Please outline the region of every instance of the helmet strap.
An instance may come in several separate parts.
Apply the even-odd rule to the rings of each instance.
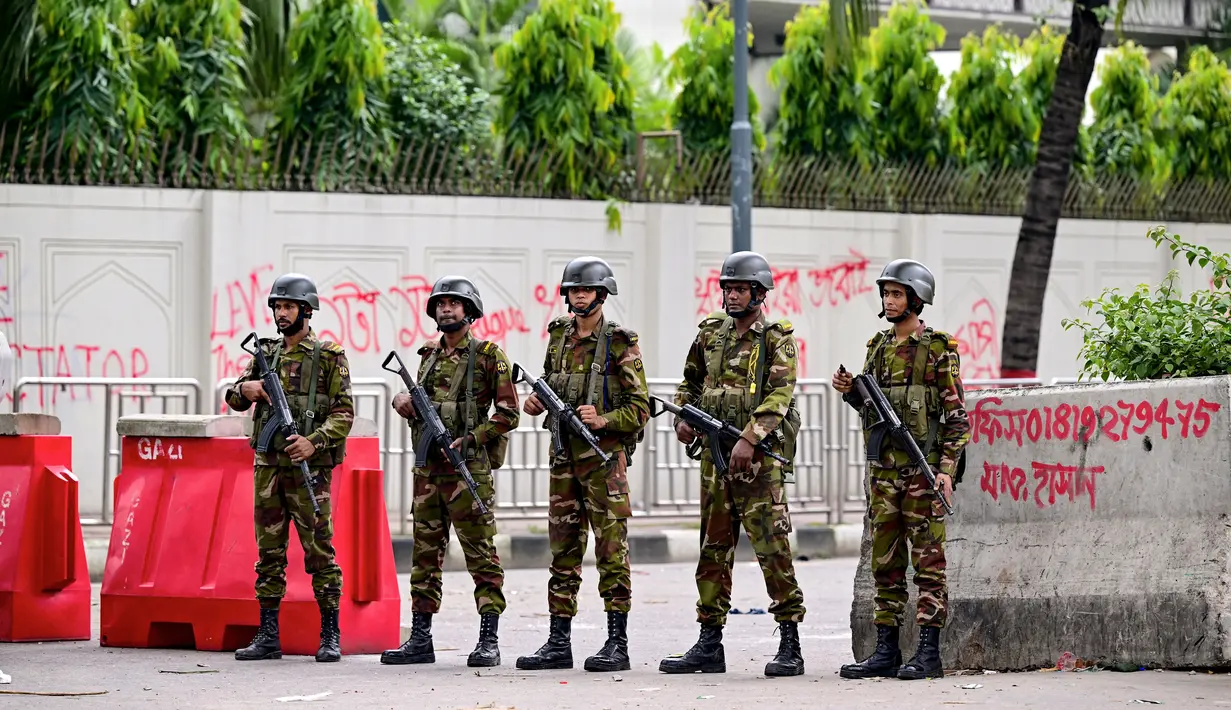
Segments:
[[[725,297],[725,290],[722,291],[722,302],[723,310],[731,317],[738,319],[744,318],[758,311],[767,298],[767,291],[755,285],[751,289],[753,295],[748,304],[745,308],[739,311],[732,311],[728,308]]]
[[[569,300],[567,294],[565,297],[566,304],[568,305],[568,311],[573,314],[583,317],[587,317],[591,314],[604,303],[606,295],[605,289],[599,289],[595,299],[584,309],[577,309]]]
[[[297,305],[298,313],[296,319],[288,326],[284,329],[278,327],[278,332],[285,336],[293,336],[297,334],[305,328],[305,320],[311,316],[304,313],[309,309],[301,303]]]

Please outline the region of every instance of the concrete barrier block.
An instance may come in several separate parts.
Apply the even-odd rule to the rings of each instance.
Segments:
[[[51,415],[39,413],[6,413],[0,415],[0,436],[30,436],[34,435],[51,436],[61,435],[61,423],[58,417]]]
[[[236,415],[152,414],[122,415],[117,422],[117,433],[121,436],[180,438],[209,438],[247,436],[244,432],[244,421],[250,422],[249,417]]]
[[[1231,666],[1231,606],[1226,585],[1231,563],[1231,424],[1228,419],[1230,377],[1221,377],[971,392],[966,400],[973,430],[964,477],[954,497],[956,513],[948,521],[946,548],[950,617],[942,636],[942,658],[946,668],[1026,669],[1052,666],[1065,651],[1085,660],[1171,668]],[[853,652],[858,659],[870,654],[875,644],[869,537],[865,526],[852,610]],[[909,656],[916,643],[913,571],[907,573],[910,600],[903,628],[903,652]]]

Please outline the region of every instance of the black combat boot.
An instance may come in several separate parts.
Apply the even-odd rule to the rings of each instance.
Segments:
[[[282,658],[279,634],[279,608],[275,607],[271,609],[260,608],[260,626],[251,644],[245,648],[236,650],[234,655],[237,660],[255,660],[278,659]]]
[[[340,644],[339,609],[328,609],[320,608],[321,620],[320,646],[316,654],[316,662],[334,662],[339,661],[341,657]]]
[[[802,655],[797,623],[783,620],[780,624],[780,645],[777,655],[765,666],[765,676],[792,676],[804,674],[804,660]]]
[[[699,639],[683,656],[664,659],[660,662],[659,672],[676,674],[701,672],[706,673],[725,673],[725,654],[722,642],[722,626],[701,625]]]
[[[843,665],[840,670],[840,677],[850,679],[859,679],[875,677],[896,677],[902,662],[902,657],[899,645],[899,627],[877,624],[877,644],[871,656],[857,663]]]
[[[499,615],[494,613],[486,613],[481,616],[481,621],[478,642],[475,648],[469,656],[467,665],[471,667],[489,667],[501,665],[501,658],[498,646],[498,627]]]
[[[528,670],[573,669],[573,660],[571,650],[571,617],[553,616],[550,619],[550,629],[548,641],[533,655],[519,657],[516,663],[517,669]]]
[[[410,664],[435,663],[434,647],[431,632],[432,615],[424,612],[412,612],[412,629],[410,637],[397,649],[383,651],[380,661],[383,664]]]
[[[583,667],[588,671],[611,672],[631,669],[628,652],[627,625],[627,613],[616,611],[608,611],[608,639],[604,646],[594,655],[586,659]]]
[[[897,675],[898,679],[911,679],[940,678],[944,675],[941,663],[939,645],[940,627],[930,626],[920,627],[920,634],[919,643],[914,657],[900,668]]]

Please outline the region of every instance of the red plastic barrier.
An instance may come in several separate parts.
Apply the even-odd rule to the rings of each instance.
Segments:
[[[0,436],[0,642],[90,639],[90,583],[78,510],[78,480],[71,471],[72,437],[60,435]]]
[[[253,512],[253,453],[244,437],[188,438],[122,436],[122,470],[115,487],[116,510],[101,595],[101,646],[172,647],[220,651],[246,647],[257,630],[260,615],[254,594],[256,551]],[[400,600],[384,498],[378,441],[375,437],[349,438],[345,462],[334,470],[331,488],[336,559],[343,571],[343,592],[340,610],[341,647],[344,654],[376,653],[399,645]],[[314,655],[319,645],[320,617],[293,522],[289,524],[287,587],[280,614],[281,645],[285,654]]]

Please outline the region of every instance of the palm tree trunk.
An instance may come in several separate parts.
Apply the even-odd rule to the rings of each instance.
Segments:
[[[1065,41],[1059,62],[1053,92],[1042,125],[1036,162],[1028,192],[1010,279],[1002,344],[1001,377],[1036,377],[1042,316],[1057,227],[1067,189],[1074,150],[1085,107],[1085,97],[1094,69],[1103,34],[1103,24],[1095,13],[1109,5],[1108,0],[1086,0],[1073,5],[1071,27]]]

